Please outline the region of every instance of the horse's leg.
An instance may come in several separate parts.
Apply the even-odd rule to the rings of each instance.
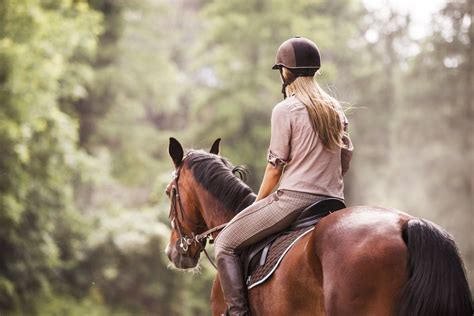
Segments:
[[[218,316],[222,314],[226,309],[226,305],[221,287],[220,285],[219,276],[217,273],[214,279],[213,285],[211,293],[211,311],[213,316]]]
[[[321,261],[323,276],[323,287],[326,313],[330,315],[393,315],[396,307],[398,297],[406,280],[406,259],[407,251],[401,235],[401,226],[404,221],[398,213],[381,210],[362,213],[349,211],[337,213],[321,221],[317,230],[314,235],[318,255]]]

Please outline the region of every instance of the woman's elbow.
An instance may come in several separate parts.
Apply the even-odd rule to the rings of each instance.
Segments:
[[[270,164],[268,164],[267,168],[267,172],[270,177],[279,179],[283,171],[283,168],[279,166],[276,167]]]

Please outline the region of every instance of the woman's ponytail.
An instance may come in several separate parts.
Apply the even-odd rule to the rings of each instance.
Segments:
[[[288,95],[294,95],[304,104],[307,109],[313,129],[321,140],[325,148],[331,150],[340,147],[345,147],[342,139],[345,132],[343,126],[342,113],[342,108],[337,100],[332,97],[323,90],[312,77],[301,76],[294,79],[292,83],[285,88]],[[283,68],[282,76],[289,78],[294,75],[289,70]]]

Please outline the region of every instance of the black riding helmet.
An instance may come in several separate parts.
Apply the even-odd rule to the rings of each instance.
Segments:
[[[302,76],[314,76],[316,72],[321,66],[321,59],[319,50],[315,43],[308,39],[297,36],[287,40],[281,44],[277,51],[275,64],[271,69],[279,69],[281,74],[283,66],[284,67],[291,71],[294,76],[294,79],[290,80],[283,79],[282,92],[286,99],[286,88],[295,78]]]

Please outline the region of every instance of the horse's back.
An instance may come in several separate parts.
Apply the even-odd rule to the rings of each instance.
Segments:
[[[402,230],[404,223],[411,217],[404,213],[381,208],[369,207],[352,207],[330,215],[319,223],[313,235],[316,251],[322,268],[325,310],[332,315],[392,315],[397,303],[397,299],[406,281],[406,272],[407,249],[402,237]]]

